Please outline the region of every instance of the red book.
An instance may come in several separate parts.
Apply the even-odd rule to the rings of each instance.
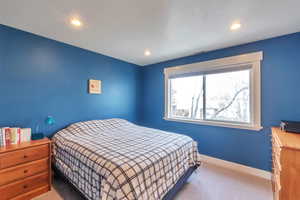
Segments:
[[[11,133],[10,128],[5,128],[5,141],[6,145],[10,145],[11,143]]]
[[[22,143],[21,142],[21,128],[18,128],[17,132],[18,140],[18,144]]]

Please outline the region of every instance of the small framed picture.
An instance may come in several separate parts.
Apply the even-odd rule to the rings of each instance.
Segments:
[[[89,82],[89,93],[92,94],[101,94],[102,90],[101,92],[101,80],[96,80],[90,79]]]

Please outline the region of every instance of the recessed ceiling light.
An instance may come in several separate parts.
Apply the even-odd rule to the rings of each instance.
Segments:
[[[78,27],[82,25],[82,22],[80,20],[76,19],[72,19],[70,23],[74,26]]]
[[[241,28],[241,23],[237,22],[235,23],[233,23],[230,27],[230,28],[232,31],[237,30]]]
[[[148,50],[145,50],[144,55],[146,56],[150,56],[151,54],[152,53]]]

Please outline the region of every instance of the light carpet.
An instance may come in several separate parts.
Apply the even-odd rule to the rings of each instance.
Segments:
[[[221,167],[205,163],[189,178],[186,184],[177,195],[174,200],[272,200],[273,198],[271,185],[271,181],[257,177],[237,172]],[[82,200],[79,194],[68,185],[58,178],[54,178],[53,190],[34,199],[37,200]]]

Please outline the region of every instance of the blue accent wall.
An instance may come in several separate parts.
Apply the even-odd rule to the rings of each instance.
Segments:
[[[49,135],[62,128],[74,122],[93,119],[100,119],[116,117],[123,118],[136,122],[137,120],[137,103],[139,91],[139,85],[140,79],[138,66],[106,56],[85,50],[52,40],[5,26],[0,25],[0,127],[7,126],[30,127],[36,133],[36,126],[39,125],[39,132],[44,132]],[[94,95],[88,94],[88,79],[97,79],[102,80],[102,89],[103,93],[99,95]],[[52,126],[46,125],[45,120],[48,115],[54,116],[55,124]]]
[[[0,25],[0,126],[17,126],[34,128],[32,132],[36,132],[36,126],[40,126],[39,131],[50,135],[71,123],[86,120],[119,117],[146,126],[189,135],[199,143],[199,149],[201,153],[211,156],[270,171],[271,165],[270,127],[278,125],[281,119],[290,120],[300,120],[300,94],[299,90],[300,82],[300,32],[284,36],[182,58],[172,60],[140,68],[136,65],[35,35],[5,26]],[[262,124],[264,128],[262,131],[252,131],[167,121],[163,120],[164,110],[164,83],[163,68],[237,55],[257,51],[264,51],[264,58],[262,65]],[[88,94],[88,79],[101,79],[103,94],[99,95]],[[46,125],[45,120],[48,115],[54,116],[55,122],[53,126]]]
[[[233,47],[209,52],[197,55],[177,59],[148,66],[143,68],[142,77],[143,82],[141,84],[143,87],[141,103],[144,104],[140,121],[141,124],[147,126],[188,135],[195,139],[199,144],[199,150],[203,154],[265,170],[271,170],[271,154],[270,127],[279,125],[281,119],[290,120],[300,120],[300,94],[299,90],[300,84],[300,33],[296,33],[284,36]],[[175,122],[167,121],[163,120],[164,110],[164,79],[163,70],[164,68],[231,56],[258,51],[263,51],[264,57],[262,64],[262,119],[263,131],[252,131],[218,127]]]

